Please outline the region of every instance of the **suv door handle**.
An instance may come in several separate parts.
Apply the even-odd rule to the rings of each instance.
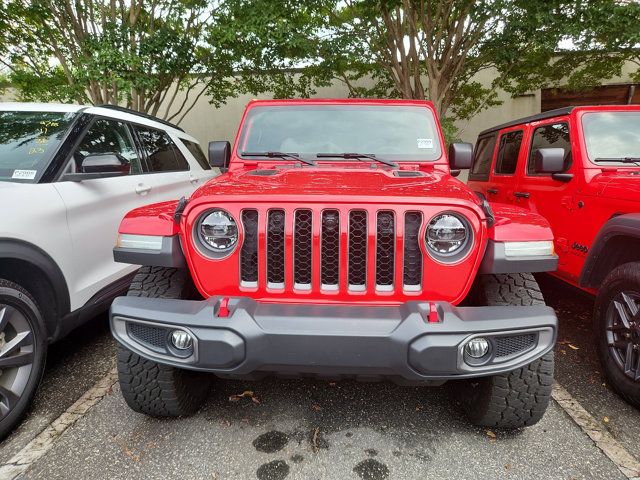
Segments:
[[[494,195],[499,193],[499,190],[495,188],[488,188],[487,191],[487,193],[491,194],[495,194]]]
[[[528,192],[514,192],[514,196],[518,198],[523,198],[527,199],[530,197],[530,193]]]
[[[196,176],[192,175],[191,174],[189,181],[190,179],[191,184],[195,185],[196,184],[197,184],[199,180]]]
[[[141,183],[140,183],[136,186],[135,190],[136,194],[142,195],[146,195],[151,189],[151,186],[146,185]]]

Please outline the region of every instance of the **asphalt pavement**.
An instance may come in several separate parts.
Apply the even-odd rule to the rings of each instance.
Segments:
[[[216,479],[364,479],[497,478],[520,479],[622,479],[627,478],[555,401],[539,425],[511,433],[475,428],[468,423],[446,388],[403,387],[392,384],[342,381],[268,379],[256,382],[217,380],[205,406],[194,417],[170,420],[149,418],[132,412],[123,401],[117,384],[86,414],[52,442],[51,448],[24,473],[23,478],[52,479],[189,478]],[[591,335],[591,299],[544,275],[539,278],[548,303],[555,308],[560,318],[559,342],[556,351],[556,380],[630,453],[640,459],[640,414],[622,401],[609,389],[601,375]],[[51,348],[44,380],[33,407],[23,424],[0,445],[0,461],[7,462],[113,367],[115,345],[108,332],[106,316],[102,315]]]

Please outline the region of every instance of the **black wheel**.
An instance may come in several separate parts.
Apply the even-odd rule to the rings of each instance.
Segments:
[[[605,373],[610,384],[623,398],[636,407],[640,407],[640,261],[622,265],[611,271],[602,284],[596,299],[594,315],[598,353]]]
[[[135,411],[153,416],[180,416],[192,414],[200,407],[206,398],[210,388],[212,376],[208,374],[167,366],[144,358],[119,344],[117,358],[119,383],[126,402]],[[132,296],[159,298],[188,299],[194,298],[195,289],[188,271],[173,268],[153,267],[142,267],[134,278],[127,295]]]
[[[44,324],[40,311],[35,301],[27,291],[18,285],[0,278],[0,439],[6,437],[20,420],[30,405],[42,377],[45,363],[47,346]]]
[[[535,424],[543,417],[550,401],[554,369],[554,352],[550,351],[540,358],[526,366],[503,374],[457,382],[456,391],[470,421],[479,426],[507,429],[514,429]],[[519,306],[545,305],[538,284],[531,274],[502,274],[500,275],[479,275],[471,293],[471,303],[475,305],[498,306],[521,305]]]

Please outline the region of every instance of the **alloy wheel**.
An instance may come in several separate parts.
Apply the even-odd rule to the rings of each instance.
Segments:
[[[615,362],[625,375],[636,381],[640,381],[640,294],[629,292],[619,292],[612,300],[609,305],[606,316],[606,333],[609,350]]]
[[[33,368],[35,348],[33,331],[27,318],[19,309],[7,304],[0,304],[0,420],[4,419],[15,407],[25,390]]]

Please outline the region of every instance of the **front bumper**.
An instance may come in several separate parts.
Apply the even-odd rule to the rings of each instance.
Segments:
[[[553,309],[543,306],[517,307],[455,307],[448,303],[408,302],[398,306],[366,306],[279,304],[259,303],[247,298],[231,298],[228,303],[228,317],[219,297],[196,301],[126,297],[119,297],[112,304],[110,315],[112,333],[120,343],[147,359],[178,367],[211,372],[221,376],[254,376],[258,374],[296,375],[307,374],[334,377],[347,376],[371,379],[386,377],[422,382],[441,383],[450,379],[477,377],[510,371],[528,364],[552,349],[556,339],[557,321]],[[486,337],[491,345],[491,353],[481,363],[465,357],[464,344],[476,335]],[[193,347],[186,351],[177,351],[168,339],[174,329],[186,330],[194,337]]]

